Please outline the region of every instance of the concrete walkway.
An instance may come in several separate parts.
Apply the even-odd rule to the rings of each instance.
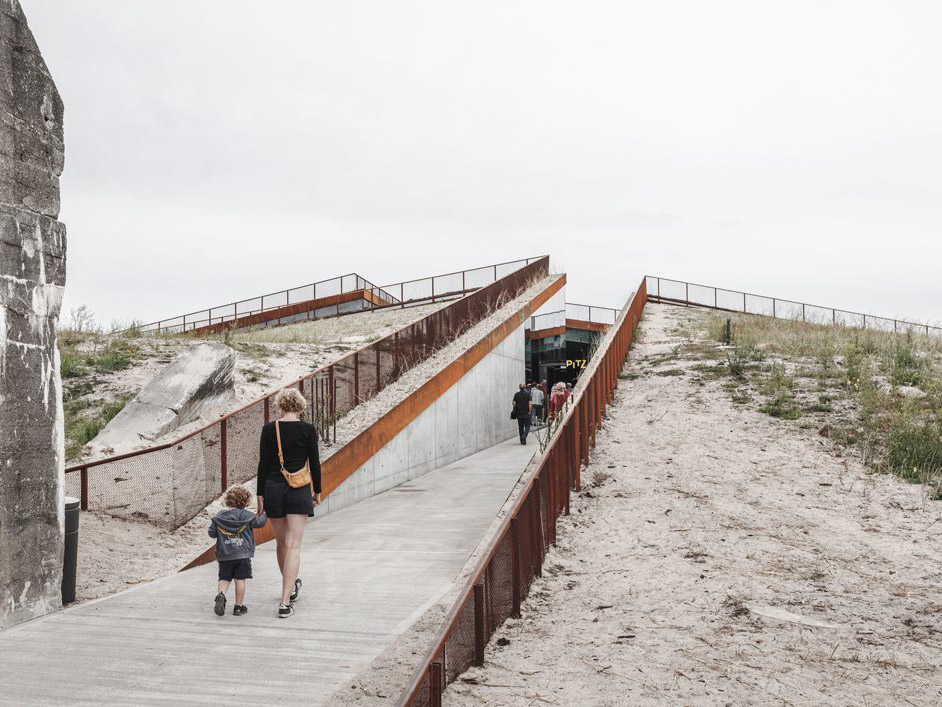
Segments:
[[[294,617],[283,621],[275,616],[281,585],[272,542],[258,547],[245,601],[251,610],[245,617],[232,617],[232,589],[226,615],[218,618],[212,611],[217,567],[213,564],[168,577],[99,601],[72,608],[0,633],[0,705],[191,705],[299,703],[318,705],[365,667],[447,590],[495,516],[536,449],[535,438],[525,447],[515,440],[492,447],[411,482],[310,523],[302,550],[301,574],[306,582]]]

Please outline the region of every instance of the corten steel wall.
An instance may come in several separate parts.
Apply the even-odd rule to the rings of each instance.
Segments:
[[[581,464],[588,464],[597,429],[601,426],[618,380],[618,374],[630,348],[635,327],[640,320],[646,301],[646,289],[644,282],[609,331],[580,381],[556,434],[487,548],[445,620],[443,626],[398,702],[401,707],[440,706],[443,689],[470,666],[483,664],[485,646],[494,632],[508,617],[520,615],[521,604],[528,594],[533,578],[539,576],[546,551],[555,542],[557,517],[569,513],[569,492],[580,488]]]
[[[942,327],[854,312],[824,306],[805,303],[653,276],[646,276],[650,301],[701,307],[824,325],[853,327],[888,332],[907,333],[942,336]]]
[[[103,510],[118,516],[140,518],[174,528],[187,521],[232,484],[242,482],[256,476],[258,435],[262,425],[270,419],[271,400],[277,391],[271,393],[177,441],[134,452],[66,468],[67,492],[81,499],[82,510]],[[531,279],[548,274],[548,255],[383,338],[294,381],[308,401],[310,418],[340,417],[399,378],[402,373],[421,362],[486,316],[494,308],[515,297]]]

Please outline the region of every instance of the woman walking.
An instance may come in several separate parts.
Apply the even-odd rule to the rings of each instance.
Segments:
[[[299,391],[292,387],[279,391],[275,403],[281,417],[263,426],[261,434],[257,486],[258,514],[267,513],[275,534],[277,560],[282,576],[282,595],[278,613],[279,618],[287,618],[294,614],[293,602],[297,600],[303,583],[299,576],[300,548],[308,517],[312,516],[314,507],[321,502],[321,471],[318,453],[317,435],[314,427],[298,418],[306,409],[306,401]]]

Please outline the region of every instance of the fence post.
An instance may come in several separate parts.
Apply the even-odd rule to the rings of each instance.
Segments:
[[[266,425],[270,420],[270,399],[268,395],[264,399],[264,420]]]
[[[511,520],[510,524],[512,555],[512,610],[511,615],[516,618],[520,617],[521,598],[520,563],[520,547],[519,524],[518,519],[515,515]]]
[[[438,662],[433,662],[430,666],[430,678],[429,687],[430,691],[429,700],[430,707],[442,707],[442,664]]]
[[[354,405],[359,404],[359,352],[355,351],[353,355],[354,379]]]
[[[584,466],[588,467],[589,463],[588,422],[588,399],[585,393],[580,401],[581,411],[581,424],[580,428],[581,434],[581,445],[583,456],[583,460]],[[577,491],[581,491],[581,468],[578,473]]]
[[[378,394],[381,389],[381,359],[380,348],[378,342],[375,349],[376,353],[376,386],[375,393]]]
[[[86,511],[88,510],[88,466],[80,468],[80,506],[81,510]]]
[[[328,414],[332,421],[335,417],[336,404],[335,401],[335,390],[336,392],[334,377],[334,366],[330,365],[328,369],[329,405]]]
[[[220,422],[220,445],[221,467],[221,487],[223,493],[228,487],[227,451],[227,426],[228,418],[223,418]]]
[[[484,661],[485,636],[484,615],[484,587],[482,583],[476,583],[473,588],[474,612],[474,656],[473,665],[480,667]]]
[[[743,294],[743,313],[747,313],[747,307],[746,300],[747,296],[745,292]]]

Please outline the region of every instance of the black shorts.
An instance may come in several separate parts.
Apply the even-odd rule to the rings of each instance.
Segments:
[[[282,479],[267,479],[265,486],[264,501],[264,510],[270,518],[282,518],[290,514],[299,514],[313,517],[314,511],[313,497],[310,484],[300,488],[292,488]]]
[[[247,558],[233,560],[221,561],[218,562],[219,568],[219,573],[218,577],[220,581],[244,580],[252,578],[252,570],[251,559]]]

